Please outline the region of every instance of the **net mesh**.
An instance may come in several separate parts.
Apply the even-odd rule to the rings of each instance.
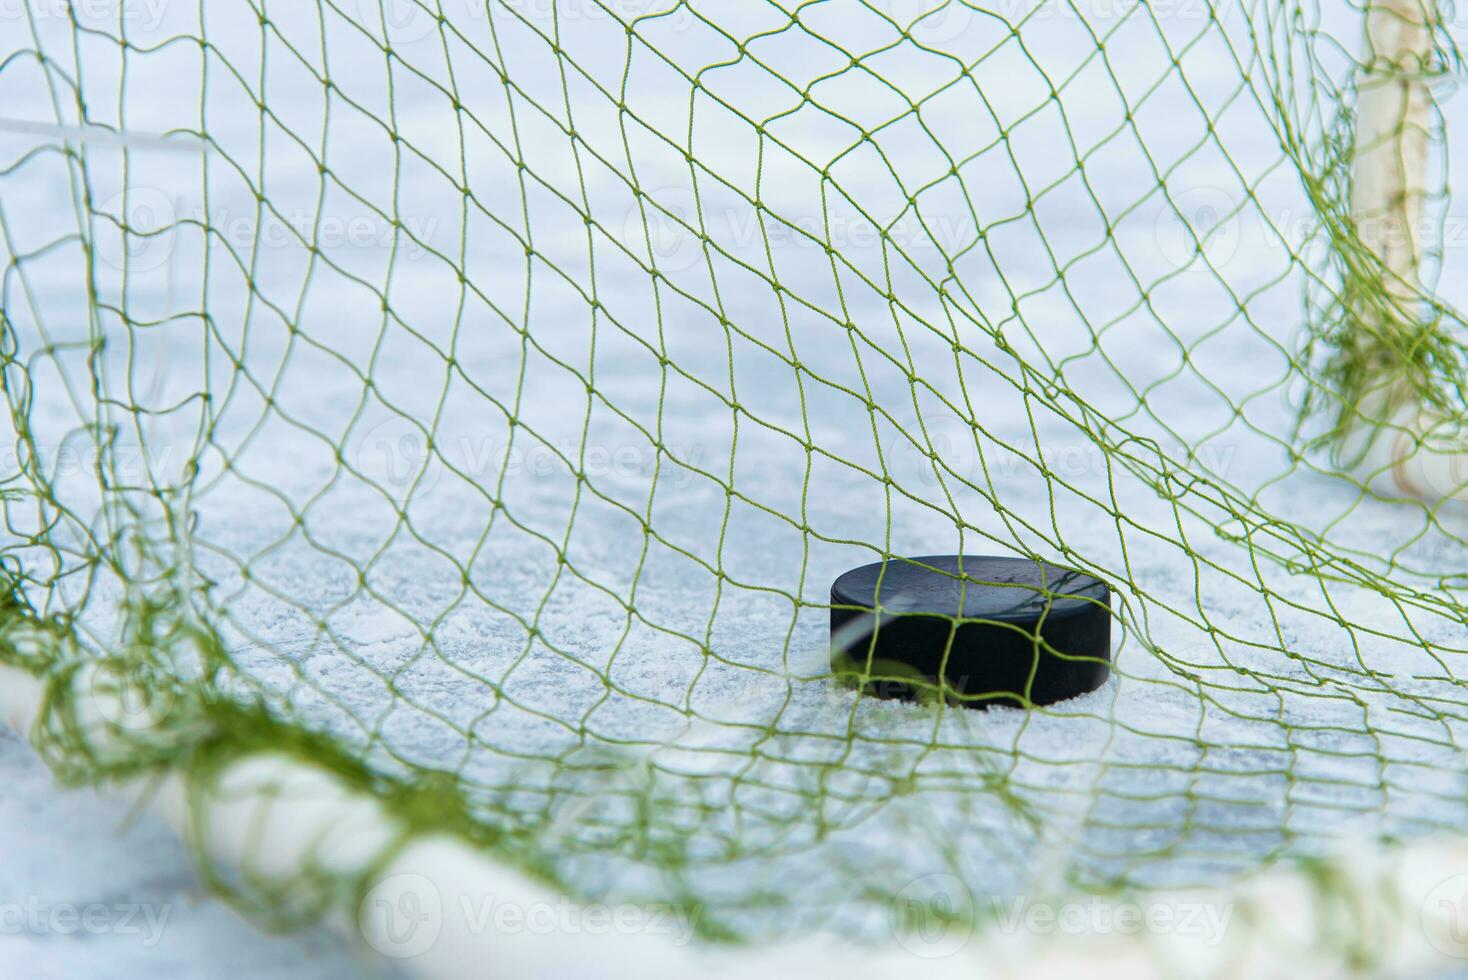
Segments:
[[[1444,289],[1449,170],[1441,108],[1428,113],[1426,182],[1397,192],[1420,212],[1420,280],[1403,285],[1352,202],[1357,97],[1371,83],[1435,92],[1456,67],[1449,10],[1431,12],[1431,58],[1409,66],[1372,56],[1358,9],[1289,0],[1210,4],[836,0],[798,4],[601,0],[213,0],[208,4],[25,4],[0,43],[3,378],[14,434],[3,477],[4,660],[46,678],[52,693],[34,739],[61,773],[84,783],[163,764],[195,768],[266,747],[330,764],[425,829],[455,830],[586,895],[637,895],[698,904],[705,934],[749,939],[829,925],[861,933],[916,876],[945,872],[979,896],[1055,886],[1095,888],[1214,883],[1349,832],[1390,840],[1463,824],[1464,526],[1452,507],[1383,500],[1330,456],[1378,378],[1448,410],[1457,404],[1459,319]],[[872,700],[832,676],[829,583],[856,563],[942,552],[1031,556],[1101,576],[1115,592],[1113,681],[1080,699],[1028,710]],[[84,735],[81,676],[145,702],[101,743]]]

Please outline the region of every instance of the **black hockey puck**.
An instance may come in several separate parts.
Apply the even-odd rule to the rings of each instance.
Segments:
[[[1104,582],[1088,574],[1029,559],[952,555],[891,559],[853,569],[838,577],[831,590],[832,659],[838,674],[861,679],[865,689],[880,696],[912,699],[939,690],[970,706],[1050,704],[1099,688],[1109,676],[1111,611],[1109,590]]]

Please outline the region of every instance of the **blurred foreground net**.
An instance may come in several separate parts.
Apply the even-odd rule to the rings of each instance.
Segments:
[[[951,873],[976,897],[1044,888],[1209,884],[1351,832],[1385,840],[1464,825],[1465,524],[1452,507],[1378,499],[1330,457],[1380,375],[1446,413],[1457,411],[1459,318],[1439,290],[1448,162],[1443,116],[1381,145],[1416,140],[1428,157],[1423,185],[1389,189],[1380,229],[1350,203],[1361,171],[1354,106],[1371,83],[1425,97],[1458,65],[1443,16],[1423,14],[1431,56],[1409,65],[1370,55],[1361,11],[1273,0],[1246,4],[827,2],[223,0],[84,12],[67,4],[31,4],[0,41],[0,198],[4,386],[15,436],[3,473],[4,659],[52,683],[39,746],[75,782],[272,748],[331,765],[426,829],[456,830],[584,894],[696,903],[706,934],[750,939],[826,925],[859,934],[886,927],[890,899],[923,873]],[[1116,591],[1114,677],[1100,692],[1033,711],[871,701],[831,676],[828,586],[842,570],[884,555],[1024,554],[1099,575]],[[100,747],[77,721],[100,677],[143,706]],[[1410,283],[1381,243],[1406,236]]]

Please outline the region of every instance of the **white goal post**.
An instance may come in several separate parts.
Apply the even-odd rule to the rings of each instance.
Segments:
[[[192,785],[179,773],[147,774],[108,789],[123,798],[143,800],[189,844],[225,867],[250,867],[256,885],[281,892],[319,886],[321,877],[362,887],[338,889],[325,921],[426,980],[460,980],[467,976],[720,977],[729,980],[762,980],[774,976],[869,980],[922,975],[928,978],[1057,978],[1077,976],[1122,980],[1145,976],[1251,980],[1333,975],[1420,976],[1468,960],[1468,937],[1460,929],[1468,904],[1468,839],[1431,840],[1385,851],[1344,845],[1335,855],[1302,868],[1278,867],[1250,876],[1223,890],[1139,893],[1116,901],[1140,914],[1133,925],[1115,916],[1077,918],[1082,927],[989,929],[974,936],[907,937],[896,931],[886,948],[855,947],[829,936],[760,949],[713,949],[659,932],[495,931],[473,913],[488,899],[524,910],[562,906],[568,898],[451,835],[414,838],[378,801],[312,764],[269,752],[237,759],[202,785]],[[84,669],[72,676],[95,727],[86,735],[102,751],[120,716],[138,725],[137,706]],[[0,667],[0,713],[17,732],[30,732],[47,695],[44,685],[25,671]],[[1159,910],[1175,920],[1200,908],[1222,917],[1227,927],[1217,942],[1139,927]],[[1076,897],[1055,896],[1055,909]]]
[[[1425,253],[1425,214],[1433,104],[1430,70],[1434,59],[1435,8],[1429,0],[1370,0],[1366,8],[1366,39],[1357,108],[1351,210],[1362,242],[1370,247],[1380,263],[1382,292],[1391,308],[1387,314],[1408,323],[1423,315],[1420,272]],[[1389,496],[1404,495],[1435,505],[1446,499],[1468,499],[1468,430],[1462,419],[1423,404],[1421,396],[1388,369],[1362,400],[1354,425],[1340,451],[1375,488]],[[1375,311],[1361,311],[1364,318],[1382,315]]]

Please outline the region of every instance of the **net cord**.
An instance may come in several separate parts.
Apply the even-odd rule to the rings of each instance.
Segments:
[[[1090,933],[987,930],[956,955],[925,959],[898,941],[875,950],[821,937],[756,949],[708,947],[659,932],[495,931],[474,913],[487,899],[524,910],[560,907],[568,900],[451,834],[414,837],[371,795],[348,786],[324,769],[278,753],[244,755],[206,778],[177,771],[114,783],[108,792],[150,808],[207,860],[250,869],[257,886],[288,892],[324,875],[351,884],[323,917],[334,929],[397,961],[422,980],[455,980],[490,969],[502,976],[706,977],[753,980],[774,976],[849,978],[899,976],[919,967],[930,980],[977,976],[1004,978],[1086,975],[1102,980],[1151,975],[1195,977],[1277,977],[1305,975],[1420,975],[1455,965],[1453,950],[1468,951],[1440,892],[1443,879],[1468,874],[1468,839],[1440,838],[1384,850],[1345,847],[1317,862],[1267,869],[1220,890],[1140,893],[1131,902],[1141,910],[1210,907],[1227,910],[1231,923],[1228,942],[1213,947],[1188,935],[1100,929]],[[48,697],[46,684],[25,670],[0,665],[0,715],[19,733],[31,732]],[[70,682],[90,694],[82,720],[93,740],[108,738],[108,719],[122,709],[82,670]],[[392,918],[376,914],[382,901],[404,915],[431,916],[432,941],[422,949],[406,945]]]
[[[1444,950],[1457,941],[1448,909],[1433,915],[1436,885],[1455,874],[1468,875],[1468,839],[1443,838],[1385,850],[1345,849],[1318,862],[1268,869],[1212,893],[1143,893],[1138,905],[1199,900],[1237,908],[1248,928],[1232,931],[1226,948],[1168,945],[1168,936],[1114,932],[1080,937],[989,932],[961,955],[920,964],[929,978],[965,975],[1044,976],[1077,972],[1102,978],[1155,972],[1160,958],[1181,975],[1271,976],[1368,968],[1386,975],[1419,974],[1456,963]],[[463,841],[443,834],[415,838],[371,795],[348,787],[327,770],[284,755],[261,753],[241,757],[207,777],[174,771],[113,783],[112,793],[146,800],[184,839],[217,862],[250,869],[284,890],[308,873],[353,883],[327,920],[376,949],[388,941],[358,900],[384,881],[420,882],[450,911],[487,894],[526,906],[558,901],[547,888]],[[1393,307],[1407,317],[1418,302],[1431,94],[1421,70],[1432,56],[1431,17],[1420,0],[1375,0],[1367,7],[1367,65],[1383,77],[1361,88],[1352,212],[1381,264]],[[507,975],[594,975],[767,977],[771,975],[882,976],[914,967],[913,957],[900,949],[854,950],[818,940],[759,950],[722,951],[673,944],[655,935],[484,934],[463,914],[445,914],[437,942],[404,962],[412,973],[432,980],[457,978],[488,966]],[[1446,419],[1387,382],[1364,401],[1343,452],[1383,490],[1432,500],[1435,487],[1459,485],[1465,442]],[[46,682],[19,668],[0,665],[0,713],[22,737],[34,731],[50,695]],[[113,712],[82,669],[70,682],[93,695],[78,698],[102,739]]]
[[[1433,96],[1428,74],[1433,57],[1434,5],[1423,0],[1376,0],[1366,8],[1364,71],[1357,108],[1351,212],[1361,240],[1379,263],[1376,275],[1386,302],[1378,308],[1356,310],[1357,328],[1365,335],[1388,336],[1421,320],[1423,300],[1420,272],[1425,250],[1424,206],[1427,194]],[[1415,391],[1409,379],[1384,364],[1370,370],[1375,380],[1363,396],[1342,442],[1340,455],[1370,487],[1387,496],[1404,496],[1434,504],[1446,499],[1468,500],[1468,439],[1461,422]]]

